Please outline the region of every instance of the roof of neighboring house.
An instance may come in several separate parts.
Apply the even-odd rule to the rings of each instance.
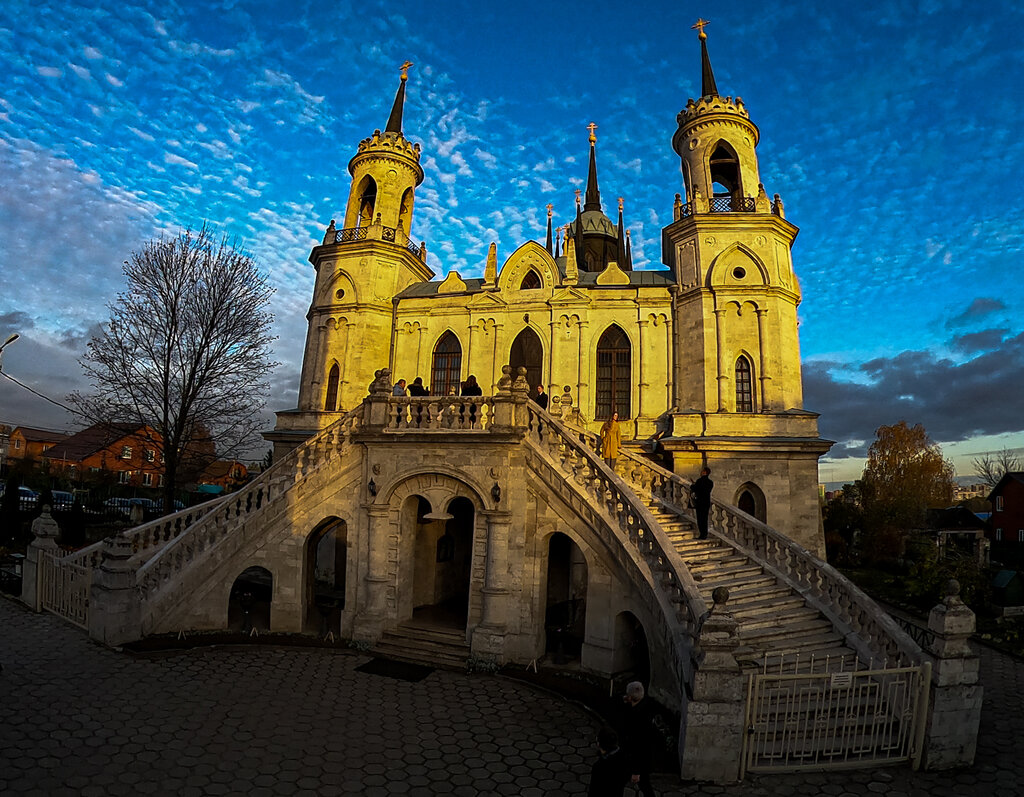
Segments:
[[[28,442],[59,442],[68,438],[67,434],[28,427],[18,426],[13,430],[11,434],[18,433]]]
[[[976,531],[986,529],[986,523],[973,512],[965,507],[952,507],[943,509],[928,509],[927,514],[927,523],[929,528],[937,531],[948,530]]]
[[[106,424],[96,424],[78,432],[65,440],[61,446],[59,452],[64,459],[71,461],[81,461],[93,454],[103,450],[123,439],[144,430],[146,426],[140,423],[108,423]]]
[[[1024,472],[1017,471],[1019,472],[1007,472],[994,487],[986,500],[992,501],[993,497],[998,493],[1000,493],[1007,483],[1012,480],[1017,482],[1024,483]]]
[[[237,461],[218,460],[210,464],[203,472],[199,479],[199,483],[211,482],[220,479],[232,478],[232,471],[237,467],[242,468],[244,474],[246,471],[245,466]]]

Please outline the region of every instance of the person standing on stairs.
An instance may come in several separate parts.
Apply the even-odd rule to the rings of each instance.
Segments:
[[[691,491],[692,501],[695,512],[699,535],[699,539],[708,539],[708,522],[711,503],[711,494],[713,487],[713,481],[709,478],[711,471],[707,466],[702,468],[700,477],[692,484]]]
[[[621,433],[618,421],[618,411],[612,413],[612,417],[605,421],[600,431],[601,447],[601,455],[608,466],[614,471],[616,462],[621,444]]]

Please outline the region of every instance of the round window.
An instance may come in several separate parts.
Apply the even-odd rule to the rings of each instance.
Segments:
[[[740,280],[744,278],[746,274],[745,270],[741,267],[737,267],[732,271],[733,275],[736,279]]]
[[[336,298],[336,299],[340,300],[344,298],[345,292],[343,289],[338,289],[335,294]]]

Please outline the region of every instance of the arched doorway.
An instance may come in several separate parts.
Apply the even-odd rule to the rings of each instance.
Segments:
[[[735,504],[738,508],[762,522],[766,522],[766,499],[762,490],[755,484],[751,482],[746,482],[737,489]]]
[[[345,606],[345,594],[347,563],[347,526],[343,520],[332,518],[322,522],[308,537],[305,552],[306,615],[305,620],[305,631],[324,636],[332,632],[337,638],[341,630],[341,614]]]
[[[527,372],[526,376],[530,387],[530,396],[536,395],[536,387],[543,384],[543,348],[539,337],[533,329],[526,327],[517,336],[513,342],[509,356],[509,364],[512,369],[513,379],[518,376],[518,368],[525,367]]]
[[[615,619],[615,631],[613,665],[616,681],[620,679],[625,683],[638,680],[648,689],[650,682],[650,655],[647,637],[643,627],[638,618],[633,613],[626,611],[618,614]]]
[[[467,625],[475,514],[474,506],[469,499],[462,497],[454,498],[443,511],[433,511],[428,500],[418,497],[414,556],[412,620],[417,624],[463,629]]]
[[[271,572],[264,567],[252,566],[243,571],[234,581],[229,595],[228,608],[228,629],[248,634],[252,631],[266,631],[270,629],[271,608],[273,595],[273,577]]]
[[[546,590],[545,625],[546,637],[545,652],[551,655],[558,665],[579,657],[585,634],[586,604],[588,580],[588,571],[586,561],[580,548],[571,538],[559,531],[551,535],[548,546],[548,560]]]
[[[450,331],[446,331],[439,340],[434,349],[431,376],[430,393],[435,396],[445,396],[459,393],[461,382],[461,368],[462,352],[461,345],[455,334]]]
[[[631,374],[631,345],[628,337],[622,328],[613,324],[602,334],[597,347],[597,368],[596,419],[611,419],[613,412],[618,412],[620,422],[632,417],[631,408],[632,389]]]

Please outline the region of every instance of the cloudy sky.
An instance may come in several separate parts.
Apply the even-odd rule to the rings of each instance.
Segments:
[[[359,140],[385,124],[402,60],[411,60],[405,134],[422,145],[426,180],[419,190],[412,237],[427,242],[435,272],[479,276],[492,239],[502,259],[528,238],[543,238],[544,205],[553,202],[559,224],[572,218],[574,189],[585,180],[588,121],[598,123],[600,182],[606,206],[623,195],[638,267],[660,267],[660,228],[671,220],[672,197],[680,188],[678,161],[670,146],[676,114],[699,89],[699,49],[691,23],[710,17],[709,46],[720,92],[742,96],[761,132],[760,167],[767,192],[782,194],[789,218],[802,229],[793,254],[805,297],[800,309],[806,408],[821,412],[821,433],[838,442],[821,472],[827,482],[857,477],[876,426],[904,419],[923,424],[966,475],[971,454],[1024,444],[1024,316],[1013,305],[1024,242],[1024,207],[1017,182],[1024,167],[1021,40],[1024,7],[1012,0],[766,4],[762,2],[672,3],[483,3],[163,2],[5,0],[0,6],[0,336],[22,334],[3,354],[3,371],[57,401],[82,383],[77,359],[122,283],[121,263],[148,239],[208,220],[256,255],[274,285],[278,370],[268,408],[293,407],[313,272],[306,259],[330,218],[340,218],[349,186],[347,164]],[[0,422],[65,429],[71,422],[61,409],[0,378]]]

